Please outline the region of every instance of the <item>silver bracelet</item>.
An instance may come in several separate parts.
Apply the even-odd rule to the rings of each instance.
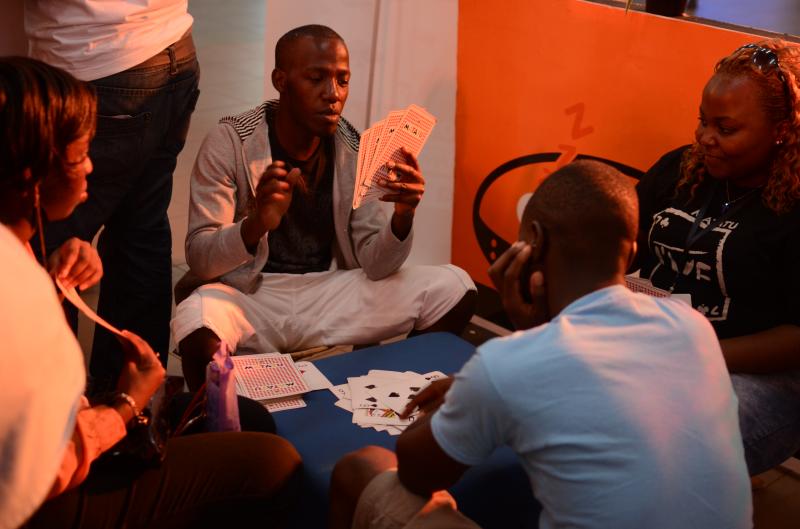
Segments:
[[[115,400],[119,400],[124,402],[130,407],[133,412],[133,420],[135,420],[142,414],[138,407],[135,400],[131,396],[124,392],[121,391],[117,393]]]

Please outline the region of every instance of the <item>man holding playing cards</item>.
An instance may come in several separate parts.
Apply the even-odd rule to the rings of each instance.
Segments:
[[[474,284],[464,271],[452,265],[401,267],[411,250],[414,213],[426,188],[417,158],[405,150],[405,163],[391,163],[388,168],[397,179],[385,185],[391,190],[380,199],[394,205],[390,220],[375,201],[352,210],[360,134],[340,116],[347,98],[350,74],[348,50],[340,35],[325,26],[311,25],[290,30],[277,42],[272,82],[281,97],[240,115],[223,118],[202,144],[192,175],[186,254],[190,270],[203,281],[218,281],[199,288],[178,306],[172,327],[190,389],[195,389],[202,383],[205,366],[222,340],[231,350],[241,352],[288,352],[321,345],[374,343],[406,332],[444,330],[460,332],[471,316],[476,296]]]
[[[737,403],[715,333],[705,318],[683,302],[633,293],[625,287],[624,274],[636,251],[637,199],[633,186],[617,170],[597,162],[580,161],[564,166],[543,182],[524,209],[519,240],[491,266],[489,274],[501,294],[505,308],[517,328],[528,330],[484,343],[455,377],[434,382],[412,400],[405,413],[418,406],[427,413],[407,428],[397,441],[397,455],[379,447],[368,447],[345,457],[335,468],[332,479],[331,528],[476,528],[474,523],[456,511],[454,501],[445,491],[471,466],[483,462],[498,446],[508,445],[519,455],[541,509],[539,528],[748,528],[753,526],[750,487],[738,425]]]

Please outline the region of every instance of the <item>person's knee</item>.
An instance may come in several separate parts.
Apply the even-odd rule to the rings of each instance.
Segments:
[[[396,467],[397,459],[393,452],[381,447],[373,446],[367,446],[347,454],[338,461],[333,470],[331,477],[331,490],[338,490],[353,498],[357,499],[372,479],[379,474],[391,468]]]
[[[199,389],[202,385],[205,379],[205,368],[206,366],[220,346],[220,339],[214,332],[207,328],[201,327],[188,335],[178,343],[178,353],[181,358],[183,372],[189,390],[193,392]]]
[[[301,468],[302,460],[300,455],[295,448],[288,440],[273,434],[249,432],[242,432],[239,436],[238,444],[235,449],[241,454],[240,460],[242,467],[239,471],[250,480],[254,489],[253,493],[258,495],[271,496],[287,487]]]
[[[448,311],[432,324],[424,328],[412,332],[411,335],[433,332],[448,332],[459,335],[463,332],[475,312],[477,304],[478,296],[476,290],[467,290],[456,304],[451,307]]]

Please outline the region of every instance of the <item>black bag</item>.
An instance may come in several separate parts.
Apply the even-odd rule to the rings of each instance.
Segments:
[[[93,464],[98,465],[112,465],[116,468],[124,467],[132,469],[142,470],[159,467],[165,458],[167,442],[170,435],[170,426],[167,412],[174,397],[183,390],[184,381],[182,377],[168,376],[161,387],[153,398],[151,407],[145,408],[138,417],[134,418],[129,425],[126,436],[116,444],[102,454]],[[115,400],[117,394],[113,393],[96,399],[96,403],[109,403]]]

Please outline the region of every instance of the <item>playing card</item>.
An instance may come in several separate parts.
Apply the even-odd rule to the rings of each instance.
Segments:
[[[350,391],[352,398],[352,404],[354,409],[367,408],[373,409],[378,408],[378,403],[377,398],[370,394],[369,391],[376,388],[380,385],[388,382],[390,380],[368,375],[360,377],[348,377],[348,383],[350,387]]]
[[[433,372],[426,373],[422,375],[420,375],[428,381],[428,382],[432,382],[440,379],[447,378],[447,375],[439,371],[431,371]]]
[[[365,167],[367,170],[366,175],[369,176],[369,169],[373,166],[374,160],[383,136],[384,126],[386,122],[385,119],[379,121],[372,126],[373,131],[369,143],[365,145],[367,149],[365,160]]]
[[[387,425],[398,426],[411,424],[416,419],[416,415],[412,415],[407,419],[400,419],[396,413],[390,409],[354,409],[353,414],[353,422],[360,425]]]
[[[328,388],[336,397],[342,400],[352,400],[350,391],[350,387],[348,383],[334,386]]]
[[[670,297],[670,292],[653,286],[649,280],[642,278],[626,276],[625,280],[627,288],[634,292],[641,293],[656,297]]]
[[[369,169],[369,174],[373,174],[378,168],[375,164],[375,160],[383,159],[386,148],[392,135],[400,124],[407,110],[394,110],[396,111],[391,111],[383,122],[383,126],[380,139],[377,143],[377,149],[372,159],[372,163]]]
[[[369,143],[372,131],[372,129],[367,129],[361,134],[357,159],[356,178],[356,182],[353,199],[353,208],[356,209],[360,200],[360,189],[363,183],[364,177],[366,173],[365,161],[367,150],[364,146]]]
[[[76,291],[75,286],[68,289],[64,287],[60,280],[56,277],[55,283],[66,299],[68,300],[85,315],[93,321],[99,324],[114,333],[126,339],[127,340],[120,330],[115,327],[102,318],[86,304]]]
[[[319,370],[313,363],[306,361],[301,361],[294,364],[299,371],[310,391],[325,389],[333,387],[331,383]]]
[[[273,413],[275,412],[306,407],[307,404],[301,396],[289,396],[261,401],[261,404],[265,406],[267,410]]]
[[[400,435],[405,429],[405,426],[387,426],[386,430],[385,431],[391,435],[394,436]]]
[[[369,371],[367,376],[369,376],[387,379],[391,379],[404,380],[411,376],[417,376],[418,374],[412,371],[401,372],[384,370],[373,369]]]
[[[232,356],[232,359],[236,368],[234,372],[236,377],[237,393],[255,400],[263,400],[301,394],[310,390],[289,355],[259,354],[251,355]]]
[[[353,411],[352,405],[352,401],[348,399],[338,399],[334,404],[338,407],[346,411],[351,412]]]
[[[369,391],[370,395],[376,398],[380,406],[391,409],[398,413],[402,413],[411,399],[430,383],[422,377],[421,376],[410,377],[405,380],[395,380],[379,386]]]

